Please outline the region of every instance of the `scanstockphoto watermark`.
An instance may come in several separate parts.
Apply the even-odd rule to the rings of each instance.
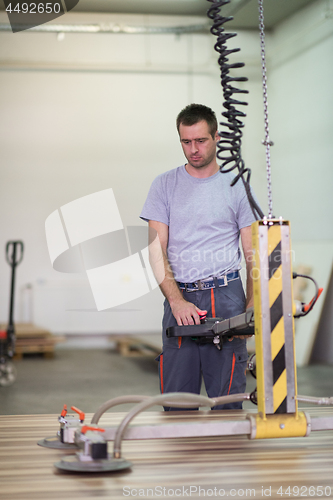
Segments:
[[[97,311],[103,311],[124,304],[141,297],[157,288],[170,273],[166,273],[163,250],[156,231],[146,226],[124,226],[112,187],[71,201],[57,209],[48,216],[45,222],[46,239],[52,265],[55,270],[64,273],[78,273],[86,275],[95,301]],[[238,250],[231,256],[223,250],[216,256],[217,260],[212,266],[211,259],[215,257],[211,252],[205,251],[200,256],[195,252],[189,263],[182,263],[177,280],[189,282],[214,276],[219,277],[226,267],[219,262],[223,256],[233,261],[235,265],[231,269],[238,269]],[[284,257],[278,258],[275,251],[276,264],[273,279],[280,279],[281,267],[279,263]],[[259,269],[254,267],[252,271],[254,279],[258,278]],[[181,279],[182,272],[189,274],[190,279]],[[185,260],[189,259],[189,253],[179,257]]]
[[[220,248],[214,251],[210,249],[205,249],[201,250],[197,249],[192,250],[186,249],[178,252],[177,247],[171,244],[168,248],[168,257],[170,264],[194,264],[199,263],[212,264],[216,263],[218,264],[232,261],[237,257],[238,251],[228,249],[224,248]],[[268,256],[267,252],[261,252],[260,259],[269,261],[272,264],[278,264],[287,260],[291,262],[295,262],[295,251],[291,249],[285,250],[278,250]],[[254,254],[247,258],[247,262],[255,262],[255,256]]]
[[[123,497],[134,497],[157,498],[193,497],[191,496],[200,497],[217,497],[252,498],[256,498],[256,491],[254,488],[250,489],[235,488],[227,489],[216,487],[211,488],[194,485],[190,486],[180,486],[171,488],[164,486],[156,486],[153,488],[139,488],[123,487]]]
[[[156,231],[151,230],[148,238],[148,228],[144,226],[124,226],[112,187],[74,200],[62,206],[50,214],[45,222],[46,239],[51,262],[54,269],[59,272],[86,274],[95,302],[98,311],[104,310],[127,303],[152,291],[162,282],[165,276],[161,246]],[[152,253],[157,264],[153,271],[150,263]]]
[[[8,0],[4,0],[5,8],[13,33],[15,33],[36,27],[49,22],[65,14],[73,9],[79,2],[79,0],[38,0],[34,1]]]
[[[198,279],[204,279],[214,277],[219,277],[226,273],[222,272],[227,268],[235,270],[239,268],[241,260],[239,250],[218,249],[216,252],[209,249],[197,250],[192,251],[187,249],[178,253],[175,246],[168,247],[168,267],[170,279],[176,269],[178,281],[183,281],[192,282]],[[254,254],[250,255],[245,263],[248,268],[248,276],[254,280],[265,279],[281,280],[282,274],[282,265],[287,263],[291,265],[295,262],[295,251],[290,248],[285,250],[279,250],[270,255],[262,253],[260,256],[260,267],[258,267],[258,260]]]
[[[269,497],[288,498],[309,497],[307,498],[331,497],[332,493],[332,487],[327,485],[325,486],[300,486],[296,485],[290,486],[279,486],[274,489],[272,486],[261,486],[257,488],[231,488],[229,489],[217,487],[204,487],[194,485],[190,486],[180,486],[174,487],[156,486],[153,488],[141,488],[123,487],[122,493],[124,497],[164,498],[188,497],[217,498],[229,497],[234,498],[265,498]]]

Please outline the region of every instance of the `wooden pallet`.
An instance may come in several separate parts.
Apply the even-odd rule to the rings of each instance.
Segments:
[[[17,323],[15,326],[15,333],[16,339],[14,360],[21,359],[24,354],[41,354],[45,357],[50,358],[54,356],[54,349],[56,344],[65,340],[65,337],[54,336],[52,333],[45,329],[36,326],[30,323]],[[6,330],[7,326],[4,324],[0,324],[0,330]]]
[[[162,350],[162,342],[160,338],[156,341],[156,336],[154,335],[135,336],[129,335],[111,335],[109,340],[116,342],[116,349],[122,356],[127,357],[133,357],[152,356],[156,357]]]

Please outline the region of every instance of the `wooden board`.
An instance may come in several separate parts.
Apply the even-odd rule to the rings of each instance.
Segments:
[[[115,473],[96,474],[68,473],[59,471],[52,465],[64,455],[63,451],[42,448],[37,445],[38,440],[55,434],[58,428],[57,415],[34,415],[30,416],[0,416],[0,498],[4,500],[51,500],[118,499],[126,497],[155,498],[194,498],[215,497],[288,499],[293,498],[333,498],[333,432],[314,432],[307,438],[297,438],[273,440],[250,440],[245,437],[211,438],[192,438],[134,441],[123,441],[123,457],[133,463],[131,470]],[[135,424],[144,424],[183,421],[193,418],[193,412],[170,414],[159,412],[146,412],[137,417]],[[243,418],[247,412],[216,412],[199,412],[201,419],[234,418]],[[118,424],[125,414],[116,412],[103,415],[100,424],[110,426]],[[332,409],[310,410],[311,415],[332,415]],[[91,415],[87,415],[86,422],[90,422]],[[112,452],[112,442],[108,447]]]

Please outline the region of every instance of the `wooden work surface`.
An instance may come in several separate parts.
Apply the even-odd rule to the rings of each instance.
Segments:
[[[57,415],[29,415],[25,416],[0,416],[0,499],[5,500],[67,500],[131,498],[135,497],[146,498],[202,498],[206,497],[263,498],[283,499],[298,498],[333,498],[333,431],[313,432],[308,438],[275,439],[250,441],[247,437],[191,438],[156,440],[124,441],[122,447],[123,457],[133,464],[131,469],[122,472],[89,474],[61,472],[52,465],[68,452],[43,448],[37,445],[37,440],[55,435],[58,429]],[[192,412],[170,415],[160,412],[145,412],[136,418],[133,425],[167,422],[186,422]],[[197,420],[244,418],[248,412],[204,412],[197,413]],[[100,426],[116,426],[126,413],[114,412],[102,415]],[[309,415],[333,415],[332,409],[311,409]],[[87,415],[85,422],[89,423],[92,415]],[[112,452],[112,442],[108,450]]]

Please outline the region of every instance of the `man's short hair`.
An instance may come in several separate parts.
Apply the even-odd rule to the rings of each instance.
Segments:
[[[205,105],[197,104],[193,104],[188,105],[178,114],[176,124],[177,122],[177,129],[179,134],[180,123],[186,126],[191,126],[201,121],[206,121],[208,125],[210,133],[214,139],[218,126],[216,116],[213,110]]]

